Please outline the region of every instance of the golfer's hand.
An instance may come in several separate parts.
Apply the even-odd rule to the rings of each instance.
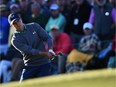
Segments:
[[[39,52],[39,55],[42,56],[46,56],[50,58],[53,58],[54,55],[52,53],[48,52]]]
[[[52,53],[48,52],[46,52],[46,57],[47,55],[50,59],[54,57],[54,55]]]

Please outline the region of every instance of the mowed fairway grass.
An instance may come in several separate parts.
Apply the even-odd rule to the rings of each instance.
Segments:
[[[59,75],[46,77],[36,79],[32,79],[25,81],[20,84],[18,83],[20,82],[14,82],[6,84],[4,84],[0,85],[0,87],[116,87],[116,69],[105,69],[107,70],[103,70],[89,71],[79,72],[68,74]]]

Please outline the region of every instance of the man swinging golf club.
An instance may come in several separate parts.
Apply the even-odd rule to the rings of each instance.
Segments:
[[[35,23],[24,24],[22,21],[21,17],[19,15],[12,13],[8,16],[8,20],[10,24],[16,31],[13,36],[11,42],[14,47],[19,51],[20,51],[23,56],[24,63],[25,65],[23,70],[22,73],[20,81],[21,83],[22,81],[23,80],[31,78],[40,77],[50,75],[52,74],[51,69],[50,59],[54,57],[55,55],[54,51],[52,50],[53,46],[53,42],[52,39],[47,33],[39,24]],[[45,41],[48,45],[49,49],[48,53],[45,48],[45,43],[44,45]]]

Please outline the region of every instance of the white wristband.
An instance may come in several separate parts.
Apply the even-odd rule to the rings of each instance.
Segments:
[[[51,49],[49,49],[49,52],[53,54],[54,56],[55,54],[55,52]]]

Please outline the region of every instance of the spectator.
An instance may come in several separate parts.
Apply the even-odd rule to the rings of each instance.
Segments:
[[[0,9],[1,13],[0,11],[1,18],[0,16],[0,54],[3,54],[1,53],[6,54],[7,53],[8,47],[8,39],[10,26],[8,22],[8,20],[6,16],[7,6],[3,4],[1,6],[0,4]]]
[[[69,15],[71,7],[68,5],[68,0],[57,0],[57,2],[59,6],[59,10],[65,17],[67,19]]]
[[[93,27],[91,23],[87,22],[85,24],[84,22],[83,30],[85,34],[85,36],[81,38],[79,46],[79,50],[85,53],[94,55],[100,51],[101,49],[101,43],[98,37],[94,34],[92,32]]]
[[[115,56],[116,52],[116,33],[113,38],[112,44],[112,48],[110,52],[108,53],[106,57],[108,57],[109,60],[107,62],[107,67],[110,68],[116,68],[116,54]]]
[[[67,25],[66,28],[66,30],[67,28],[66,33],[70,34],[72,40],[75,47],[78,47],[78,44],[81,38],[84,34],[83,29],[83,24],[88,21],[91,9],[91,7],[87,2],[86,0],[75,0],[76,2],[76,3],[73,7],[70,13],[68,18],[70,18],[67,20],[70,20]]]
[[[34,3],[31,5],[31,9],[32,13],[31,18],[32,22],[35,22],[41,25],[43,29],[44,28],[45,30],[45,25],[46,25],[49,18],[48,19],[48,15],[47,17],[46,15],[42,10],[39,4],[38,3]]]
[[[50,7],[52,15],[49,19],[45,27],[46,30],[49,34],[50,30],[50,27],[54,25],[57,25],[62,33],[63,31],[64,33],[64,28],[66,24],[66,20],[64,16],[59,12],[59,6],[56,4],[52,4]]]
[[[50,30],[51,31],[51,35],[53,39],[54,46],[53,49],[57,55],[60,51],[61,52],[63,53],[63,56],[58,56],[58,58],[54,59],[53,62],[57,67],[57,63],[58,65],[58,73],[64,73],[65,72],[65,68],[67,56],[73,48],[70,37],[65,33],[63,33],[61,32],[59,27],[57,25],[53,25]]]
[[[66,65],[67,72],[83,71],[84,69],[95,68],[95,65],[99,64],[95,62],[97,61],[95,60],[93,60],[93,56],[97,54],[101,49],[101,46],[100,41],[97,36],[93,33],[92,32],[93,27],[91,23],[87,22],[85,22],[83,26],[83,30],[85,34],[81,39],[80,42],[78,49],[78,50],[75,49],[71,51],[71,52],[68,56],[67,62]],[[91,61],[89,65],[88,64],[89,61]]]
[[[10,0],[0,0],[0,4],[3,4],[8,5],[6,4],[10,2]]]
[[[0,0],[0,5],[5,3],[4,2],[3,0]]]
[[[3,75],[3,81],[4,83],[9,81],[11,79],[8,78],[8,74],[7,73],[8,69],[11,65],[11,63],[5,59],[6,53],[7,55],[8,47],[8,39],[10,26],[8,22],[8,19],[6,15],[7,7],[5,4],[1,4],[3,5],[0,5],[0,12],[1,10],[0,15],[1,15],[0,20],[0,78],[1,80]]]
[[[116,9],[115,0],[109,0],[109,4],[110,2],[112,4],[114,9],[114,13],[112,14],[116,14]],[[115,27],[116,29],[116,23],[114,23],[111,27],[111,29],[114,30],[112,31],[116,33]],[[115,18],[116,20],[116,15]]]
[[[116,54],[116,33],[113,38],[112,46],[112,50],[115,51]]]
[[[59,6],[59,11],[65,16],[66,20],[66,25],[64,29],[64,33],[65,31],[67,34],[67,30],[68,32],[67,27],[68,29],[67,24],[70,24],[70,21],[68,17],[71,17],[69,15],[73,6],[72,5],[76,3],[74,2],[69,1],[71,0],[57,0],[57,2]]]
[[[115,0],[109,0],[109,1],[113,6],[116,10]]]
[[[76,1],[77,0],[68,0],[67,2],[71,9],[77,4]]]
[[[109,59],[107,67],[110,68],[116,68],[116,54],[115,56],[116,52],[116,33],[113,38],[112,45],[112,54],[110,58]]]
[[[8,17],[9,13],[9,9],[7,5],[5,4],[0,4],[0,9],[1,7],[0,13],[1,11],[0,15],[1,14],[0,16],[3,15],[1,16]]]
[[[101,50],[101,42],[97,35],[95,34],[93,34],[95,33],[91,31],[93,31],[93,27],[91,23],[87,22],[85,24],[84,22],[83,29],[83,30],[85,34],[81,39],[79,45],[79,49],[78,50],[88,55],[93,55],[93,56],[90,60],[88,59],[90,61],[88,61],[86,66],[83,68],[88,69],[94,69],[101,68],[103,64],[101,63],[100,62],[98,58],[96,57]]]
[[[31,21],[31,19],[30,18],[32,13],[31,12],[31,6],[29,2],[29,0],[19,0],[19,4],[21,11],[21,16],[24,23],[30,23]]]
[[[15,4],[11,4],[10,7],[10,9],[12,13],[19,13],[17,14],[21,13],[20,10],[21,12],[19,5],[14,3]]]
[[[103,43],[102,44],[102,48],[104,48],[108,46],[109,42],[112,42],[110,41],[108,40],[112,40],[112,35],[113,37],[115,30],[114,32],[114,27],[112,30],[111,28],[114,23],[116,24],[116,16],[115,18],[116,10],[111,6],[113,5],[109,4],[106,0],[96,0],[96,3],[91,11],[91,16],[90,14],[89,22],[93,24],[94,26],[94,31],[95,33],[100,39]]]
[[[87,0],[89,4],[90,4],[93,8],[94,4],[96,4],[96,0]]]
[[[46,6],[48,10],[50,8],[51,4],[55,3],[54,2],[53,0],[44,0],[44,6]]]
[[[51,5],[52,1],[52,0],[47,1],[43,0],[33,0],[34,3],[38,3],[39,4],[41,8],[43,13],[46,14],[47,17],[50,17],[51,13],[50,15],[50,10],[49,9],[46,5],[45,3],[50,2]]]

